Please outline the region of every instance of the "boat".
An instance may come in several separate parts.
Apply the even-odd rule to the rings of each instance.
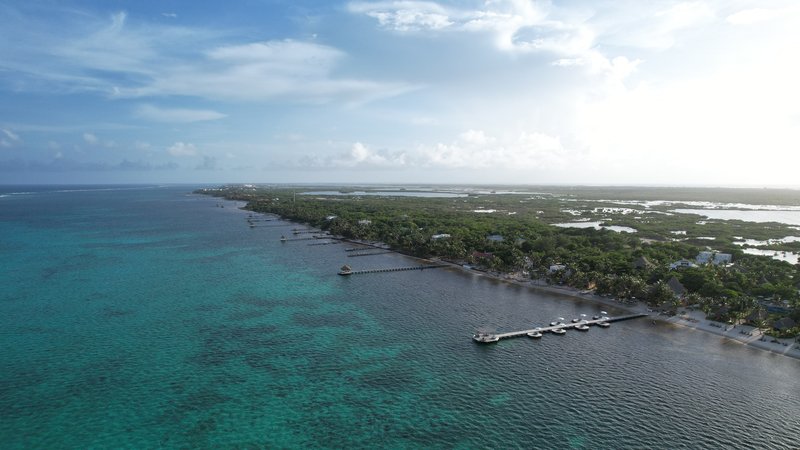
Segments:
[[[609,328],[611,324],[609,322],[603,321],[604,322],[600,322],[596,323],[597,326],[607,328],[608,326]]]
[[[478,332],[473,335],[473,340],[478,343],[493,343],[499,341],[499,338],[495,335],[490,333],[482,332]]]
[[[565,330],[561,328],[552,330],[551,331],[553,334],[562,335],[566,334],[566,330]]]
[[[527,334],[528,337],[536,339],[536,338],[540,338],[542,337],[542,333],[539,328],[537,328],[532,331],[528,333]]]
[[[575,328],[576,329],[580,331],[587,331],[589,330],[589,326],[587,324],[583,323],[576,325]]]
[[[352,273],[352,269],[349,265],[345,265],[341,267],[339,272],[338,273],[338,274],[344,276],[353,274]]]

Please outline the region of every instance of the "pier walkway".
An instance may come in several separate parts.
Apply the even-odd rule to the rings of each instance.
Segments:
[[[337,273],[343,276],[364,274],[375,273],[380,273],[402,271],[419,270],[432,269],[450,266],[446,264],[435,264],[433,265],[412,266],[406,267],[384,268],[373,269],[357,270],[341,270]]]
[[[349,257],[370,256],[377,255],[381,255],[390,253],[394,253],[393,251],[389,250],[380,250],[382,251],[372,252],[363,252],[357,253],[353,252],[345,256]]]
[[[539,327],[525,330],[502,333],[488,333],[476,334],[473,338],[476,342],[483,343],[487,343],[496,342],[502,339],[526,336],[530,333],[539,333],[543,334],[547,332],[557,332],[557,330],[564,330],[573,329],[583,325],[597,325],[601,323],[608,323],[644,317],[649,314],[641,313],[627,315],[614,317],[602,317],[597,319],[585,320],[581,320],[577,322],[560,323],[555,325]]]

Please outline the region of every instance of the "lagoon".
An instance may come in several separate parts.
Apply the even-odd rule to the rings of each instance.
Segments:
[[[774,222],[792,225],[800,225],[800,211],[794,210],[742,210],[706,209],[677,209],[672,212],[684,214],[695,214],[703,216],[709,219],[724,220],[737,220],[762,223],[767,222]]]

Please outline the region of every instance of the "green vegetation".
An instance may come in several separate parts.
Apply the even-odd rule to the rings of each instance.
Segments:
[[[800,199],[795,191],[694,189],[570,188],[529,188],[526,193],[476,194],[453,198],[335,195],[304,195],[312,188],[296,189],[229,186],[200,192],[248,202],[249,210],[277,214],[290,220],[305,223],[348,238],[385,242],[395,249],[415,256],[440,258],[480,268],[585,289],[626,301],[641,301],[672,312],[683,306],[700,308],[717,320],[738,323],[748,322],[767,329],[778,318],[787,317],[800,324],[800,300],[798,293],[800,266],[765,257],[743,254],[741,247],[733,244],[734,236],[764,240],[799,234],[796,229],[779,223],[759,224],[737,221],[699,221],[699,216],[669,212],[683,205],[652,205],[648,208],[619,201],[664,200],[745,202],[797,205]],[[734,264],[725,267],[708,264],[670,271],[669,264],[681,259],[693,260],[706,247],[733,255]],[[549,223],[572,221],[578,218],[632,227],[639,231],[633,234],[602,230],[553,227]],[[678,297],[668,283],[674,276],[687,291]],[[779,331],[786,336],[800,333],[796,326]],[[774,246],[790,250],[798,247],[798,242]],[[677,230],[686,231],[686,235],[670,233]],[[634,261],[647,261],[635,268]],[[353,192],[341,187],[341,193]],[[696,238],[713,237],[713,241]]]

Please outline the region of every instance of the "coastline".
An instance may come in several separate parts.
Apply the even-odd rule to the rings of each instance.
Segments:
[[[621,309],[631,313],[642,313],[647,314],[650,320],[662,322],[711,334],[761,350],[800,360],[800,343],[794,342],[793,338],[777,339],[766,337],[754,327],[745,325],[728,326],[724,324],[706,319],[703,313],[699,311],[689,311],[673,316],[664,316],[640,303],[632,304],[624,304],[614,299],[587,292],[583,292],[571,287],[562,287],[550,285],[541,285],[532,280],[521,280],[497,274],[465,267],[455,262],[436,258],[432,259],[423,258],[407,254],[391,248],[384,243],[376,242],[368,242],[329,234],[328,238],[357,245],[385,250],[414,259],[430,263],[444,263],[451,267],[473,275],[482,276],[495,280],[518,285],[546,292],[564,295],[583,300],[601,304],[613,308]],[[307,224],[295,222],[281,217],[281,220],[308,227]],[[241,210],[253,212],[244,207],[240,207]]]

